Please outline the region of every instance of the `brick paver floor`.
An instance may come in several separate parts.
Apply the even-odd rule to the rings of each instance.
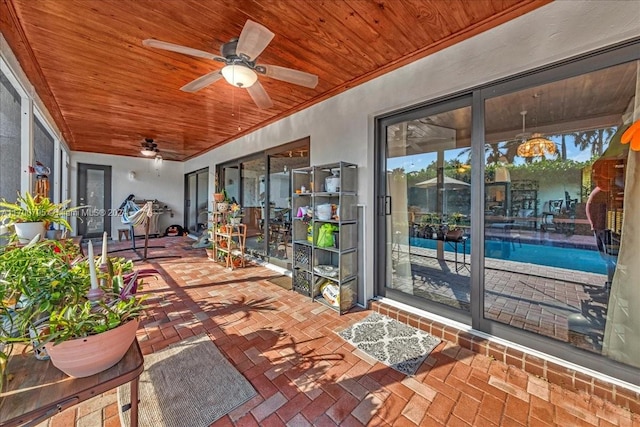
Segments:
[[[167,249],[155,248],[149,250],[149,256],[176,255],[181,257],[150,260],[149,264],[135,263],[140,266],[152,265],[160,272],[160,279],[147,282],[143,291],[152,294],[148,316],[139,329],[138,338],[144,353],[149,354],[191,336],[206,333],[228,359],[251,383],[258,393],[256,397],[217,421],[214,426],[476,426],[640,426],[640,417],[592,395],[571,392],[514,368],[443,341],[423,363],[414,377],[405,376],[358,351],[334,334],[369,314],[368,310],[358,309],[341,316],[332,310],[303,296],[276,286],[266,279],[279,275],[268,268],[254,265],[231,272],[207,259],[204,249],[190,249],[191,240],[179,237],[152,240],[153,245],[165,244]],[[44,422],[40,426],[118,426],[119,422],[116,393],[112,391],[69,409]],[[120,255],[136,257],[130,250]],[[131,242],[122,242],[125,248]]]

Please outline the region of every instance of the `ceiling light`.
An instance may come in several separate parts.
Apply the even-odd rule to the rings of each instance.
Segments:
[[[237,87],[246,88],[250,87],[256,82],[258,77],[256,73],[251,69],[243,65],[232,65],[227,65],[220,71],[227,82]]]
[[[534,133],[531,137],[518,146],[517,150],[517,154],[522,157],[537,157],[556,154],[556,146],[554,142],[544,137],[539,133]]]
[[[149,157],[155,156],[156,152],[156,149],[146,147],[141,150],[141,154],[144,156]]]

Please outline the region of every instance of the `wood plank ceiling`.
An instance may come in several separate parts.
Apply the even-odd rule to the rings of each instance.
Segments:
[[[549,2],[545,0],[348,0],[343,1],[261,0],[191,0],[2,0],[0,7],[0,29],[72,150],[140,157],[140,144],[145,137],[154,138],[165,160],[186,160],[350,88],[526,13]],[[200,76],[223,67],[222,63],[142,46],[142,40],[152,38],[218,54],[222,44],[239,35],[248,18],[265,26],[275,33],[275,37],[259,58],[258,62],[302,70],[319,76],[318,87],[311,89],[260,76],[260,81],[275,104],[271,109],[257,109],[246,91],[219,81],[195,93],[181,92],[180,87]]]

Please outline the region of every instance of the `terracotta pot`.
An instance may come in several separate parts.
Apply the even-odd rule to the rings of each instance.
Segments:
[[[218,203],[224,201],[224,194],[222,193],[214,193],[214,201]]]
[[[53,365],[71,377],[87,377],[103,371],[118,363],[126,353],[136,336],[139,321],[135,319],[127,322],[119,327],[97,335],[65,341],[56,345],[49,343],[44,346],[50,358]]]

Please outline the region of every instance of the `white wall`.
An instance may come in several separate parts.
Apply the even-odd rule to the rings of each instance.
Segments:
[[[82,163],[111,166],[112,178],[112,207],[115,211],[130,194],[134,194],[136,199],[156,199],[171,208],[174,216],[167,214],[160,215],[158,229],[162,232],[170,225],[175,224],[184,225],[184,182],[183,163],[164,160],[157,171],[153,159],[128,157],[73,151],[71,155],[71,162],[70,171],[72,179],[71,196],[74,205],[77,204],[77,183],[78,163]],[[117,228],[123,228],[120,216],[112,217],[111,237],[117,239]],[[136,176],[132,182],[129,178],[129,174],[133,170]],[[70,225],[76,230],[75,223]]]
[[[621,41],[640,36],[640,1],[568,1],[555,1],[526,15],[345,92],[189,161],[185,165],[185,172],[208,166],[223,162],[307,136],[311,138],[311,164],[322,164],[342,160],[359,164],[359,200],[365,207],[365,265],[366,298],[373,296],[373,237],[374,233],[373,186],[373,118],[380,114],[449,94]]]

